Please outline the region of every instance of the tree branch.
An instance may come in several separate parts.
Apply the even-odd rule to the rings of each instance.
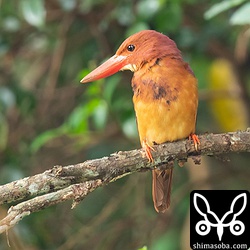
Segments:
[[[199,164],[201,155],[206,155],[213,156],[235,152],[250,152],[250,129],[246,130],[248,131],[219,134],[205,134],[199,136],[200,142],[199,151],[195,151],[193,142],[189,140],[183,140],[154,146],[155,150],[153,153],[154,162],[148,162],[142,149],[115,153],[109,156],[94,160],[90,160],[74,165],[64,166],[56,166],[40,174],[19,180],[0,186],[0,204],[10,203],[25,200],[17,205],[10,207],[7,216],[0,221],[0,233],[5,232],[19,222],[24,217],[32,213],[67,200],[73,200],[72,209],[92,191],[101,186],[114,181],[126,175],[136,172],[150,170],[163,164],[167,168],[173,167],[173,163],[176,159],[181,164],[186,161],[188,157],[192,157],[198,165]]]

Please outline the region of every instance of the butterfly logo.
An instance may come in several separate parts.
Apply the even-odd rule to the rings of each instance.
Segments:
[[[236,218],[245,210],[247,203],[247,197],[246,193],[238,194],[233,200],[230,207],[230,210],[223,215],[221,219],[212,211],[211,211],[209,203],[206,198],[202,195],[198,193],[194,193],[193,199],[193,203],[196,210],[203,218],[203,219],[196,223],[195,229],[198,234],[202,236],[209,234],[211,227],[215,227],[217,229],[217,233],[219,241],[221,241],[224,232],[224,228],[229,227],[231,233],[236,236],[243,234],[245,230],[245,226],[243,222]],[[243,198],[243,205],[239,208],[240,203]],[[230,219],[231,218],[230,222],[224,222]],[[199,208],[198,201],[200,205]]]

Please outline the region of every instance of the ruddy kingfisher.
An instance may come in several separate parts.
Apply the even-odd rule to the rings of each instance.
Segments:
[[[134,72],[132,80],[133,100],[137,123],[138,130],[141,144],[149,161],[153,161],[152,152],[154,145],[166,142],[170,142],[189,137],[193,140],[196,150],[199,140],[195,131],[198,100],[197,80],[193,72],[188,63],[184,62],[180,51],[177,47],[174,41],[167,36],[153,30],[143,30],[131,36],[124,41],[113,56],[82,79],[81,83],[91,82],[114,74],[119,71],[126,70],[130,70]],[[162,168],[157,168],[153,170],[152,194],[155,210],[158,212],[165,212],[170,205],[170,198],[173,173],[173,168],[162,170]]]

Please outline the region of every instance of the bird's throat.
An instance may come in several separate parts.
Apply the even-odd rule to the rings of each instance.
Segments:
[[[120,71],[129,70],[133,72],[137,71],[137,68],[136,64],[128,64],[126,65],[120,69]]]

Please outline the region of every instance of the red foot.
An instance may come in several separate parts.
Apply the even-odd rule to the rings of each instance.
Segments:
[[[198,151],[198,145],[200,145],[200,141],[197,135],[192,133],[189,135],[189,139],[192,139],[194,143],[195,150]]]
[[[142,143],[142,147],[145,151],[147,159],[148,157],[149,162],[153,162],[154,161],[151,153],[151,150],[154,151],[156,150],[148,144],[144,139]]]

